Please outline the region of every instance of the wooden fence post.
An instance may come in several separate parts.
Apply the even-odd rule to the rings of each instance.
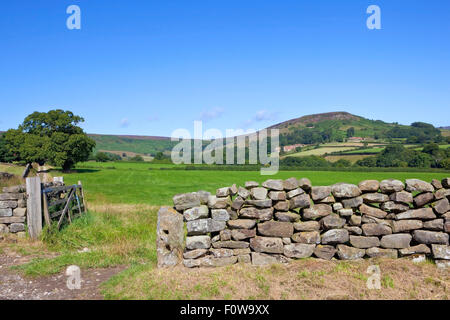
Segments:
[[[34,240],[38,239],[42,231],[42,220],[41,187],[41,181],[39,177],[30,177],[26,179],[27,199],[27,220],[28,230],[30,237]]]

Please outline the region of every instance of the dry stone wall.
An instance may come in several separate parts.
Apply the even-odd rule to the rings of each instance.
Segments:
[[[4,187],[0,196],[0,234],[17,233],[21,233],[25,231],[26,215],[26,190],[24,185],[20,185],[18,186],[8,187]]]
[[[7,234],[16,234],[20,236],[25,236],[26,232],[27,208],[27,200],[26,185],[17,185],[19,186],[4,187],[0,196],[0,236]],[[45,188],[64,185],[64,183],[57,179],[55,182],[43,183],[40,188]]]
[[[394,258],[421,255],[432,257],[440,266],[448,266],[450,262],[449,234],[450,230],[450,179],[434,180],[430,183],[416,179],[409,179],[404,182],[392,179],[380,181],[366,180],[357,184],[339,183],[332,186],[312,186],[308,179],[291,178],[286,180],[268,180],[261,184],[249,180],[243,187],[234,186],[217,189],[215,196],[205,191],[174,195],[173,199],[174,207],[161,207],[158,216],[157,245],[159,267],[171,266],[181,263],[187,267],[217,267],[241,262],[262,265],[278,262],[284,263],[294,259],[313,257],[329,260],[335,258],[345,260],[380,257]],[[181,227],[184,220],[185,229]]]

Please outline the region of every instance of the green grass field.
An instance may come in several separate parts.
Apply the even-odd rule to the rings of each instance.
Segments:
[[[244,185],[245,181],[253,180],[261,183],[267,179],[285,179],[291,177],[301,178],[306,177],[310,179],[313,185],[329,185],[339,182],[357,183],[366,179],[372,179],[381,180],[389,178],[404,180],[408,178],[416,178],[431,182],[432,178],[441,179],[450,175],[450,173],[420,172],[363,172],[319,171],[296,171],[280,172],[273,176],[262,176],[259,171],[231,171],[209,170],[170,170],[171,165],[154,165],[146,163],[128,163],[116,162],[114,163],[86,163],[79,165],[77,172],[66,174],[56,171],[51,172],[53,176],[64,175],[66,184],[75,184],[78,180],[82,181],[86,191],[88,201],[90,202],[161,205],[171,204],[171,200],[174,194],[203,190],[214,192],[217,188],[234,184]],[[161,166],[167,170],[160,170]]]
[[[355,154],[364,153],[371,154],[375,154],[379,153],[385,149],[382,147],[376,147],[374,148],[369,148],[352,150],[346,151],[341,153],[344,154]]]
[[[318,156],[323,155],[327,153],[337,152],[341,152],[345,151],[354,150],[354,147],[319,147],[321,148],[312,149],[294,153],[286,155],[287,156],[294,157],[298,157],[314,155]]]

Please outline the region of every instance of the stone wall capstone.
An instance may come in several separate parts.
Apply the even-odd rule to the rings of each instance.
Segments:
[[[404,182],[393,179],[380,181],[366,179],[358,184],[340,183],[330,186],[312,186],[308,178],[283,180],[270,179],[260,184],[250,180],[242,187],[232,186],[217,189],[216,194],[203,191],[175,195],[173,199],[174,207],[162,207],[158,213],[158,266],[171,266],[182,263],[186,267],[216,267],[238,263],[250,263],[257,266],[275,263],[286,263],[293,259],[312,257],[329,260],[334,258],[344,260],[381,257],[393,258],[426,255],[435,260],[438,265],[446,266],[450,264],[449,236],[450,232],[450,177],[440,181],[434,180],[430,183],[416,179],[408,179]],[[168,218],[174,227],[169,232],[161,226]],[[184,223],[187,233],[181,227]]]

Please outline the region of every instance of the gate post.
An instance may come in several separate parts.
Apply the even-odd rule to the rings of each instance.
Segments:
[[[40,235],[42,231],[42,215],[41,192],[41,181],[39,177],[30,177],[26,179],[27,201],[27,219],[28,231],[31,239],[36,240]]]

